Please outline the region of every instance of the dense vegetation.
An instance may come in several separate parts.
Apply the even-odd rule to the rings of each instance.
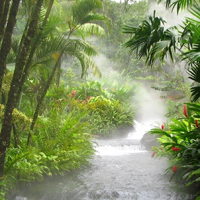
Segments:
[[[153,148],[157,156],[167,156],[172,163],[169,169],[175,170],[174,176],[181,177],[189,184],[198,186],[199,178],[199,144],[199,103],[190,103],[190,85],[186,80],[185,74],[187,70],[176,62],[181,59],[188,61],[188,72],[191,79],[199,83],[198,56],[199,30],[198,32],[200,8],[192,1],[176,1],[172,4],[170,0],[162,1],[169,7],[185,8],[190,7],[190,11],[197,19],[186,18],[183,29],[175,27],[167,29],[164,28],[165,21],[154,14],[148,18],[147,15],[150,4],[157,1],[145,1],[134,2],[127,0],[123,3],[119,3],[109,0],[52,0],[48,1],[38,0],[3,0],[0,9],[0,103],[0,125],[1,129],[0,140],[0,199],[8,198],[9,191],[17,190],[20,183],[42,181],[45,176],[61,175],[68,171],[88,165],[95,152],[91,139],[95,137],[109,137],[133,126],[133,121],[140,105],[135,101],[135,97],[140,99],[140,88],[143,83],[160,92],[161,96],[164,100],[167,108],[166,117],[175,119],[165,122],[165,126],[150,131],[160,135],[161,148]],[[198,100],[199,96],[198,86],[191,89],[193,100]],[[183,117],[182,110],[183,102],[188,102],[185,108],[185,117]],[[167,54],[176,65],[165,58]],[[138,43],[143,35],[146,38]],[[136,50],[136,54],[132,53]]]
[[[150,133],[159,135],[160,148],[154,148],[153,156],[166,156],[169,160],[169,168],[166,170],[173,173],[172,178],[177,181],[178,184],[184,184],[191,187],[196,194],[196,200],[200,199],[199,193],[200,171],[200,164],[199,160],[200,148],[199,144],[200,134],[199,124],[200,114],[200,106],[199,102],[200,92],[198,83],[200,82],[199,75],[200,70],[199,59],[199,42],[200,10],[199,1],[178,0],[174,1],[167,0],[165,1],[159,0],[158,3],[163,3],[168,9],[175,10],[178,14],[182,9],[187,9],[191,17],[186,17],[181,26],[174,26],[167,28],[165,19],[157,16],[155,11],[138,26],[131,24],[126,24],[123,28],[123,32],[126,34],[131,34],[130,39],[126,41],[125,46],[130,49],[131,52],[135,52],[139,58],[144,58],[147,65],[152,66],[156,65],[158,61],[165,62],[167,57],[169,57],[172,64],[177,62],[184,61],[187,67],[185,69],[192,84],[190,89],[191,93],[191,101],[184,99],[183,114],[181,115],[175,116],[169,121],[162,125],[161,127],[152,129]]]
[[[136,91],[136,85],[128,85],[128,81],[119,86],[117,82],[100,81],[101,71],[93,59],[99,53],[96,47],[89,38],[98,38],[111,33],[112,27],[110,16],[104,12],[103,2],[99,0],[57,1],[28,0],[20,1],[3,0],[0,9],[0,92],[0,118],[1,122],[0,149],[0,199],[10,198],[11,191],[17,190],[19,185],[29,182],[42,181],[45,176],[51,176],[64,173],[88,164],[95,152],[91,138],[96,137],[109,137],[117,131],[132,127],[135,113],[135,108],[131,101]],[[120,75],[116,74],[113,78],[120,79]],[[95,80],[97,76],[99,81]]]

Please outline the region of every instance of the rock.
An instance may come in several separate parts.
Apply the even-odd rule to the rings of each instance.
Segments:
[[[140,142],[145,148],[145,149],[149,151],[152,150],[153,145],[155,147],[160,147],[160,144],[157,139],[159,136],[156,134],[151,134],[147,132],[147,133],[144,134],[144,135],[140,141]]]

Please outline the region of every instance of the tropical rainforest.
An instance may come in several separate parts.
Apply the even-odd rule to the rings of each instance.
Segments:
[[[134,126],[134,121],[138,116],[142,100],[141,85],[146,85],[158,92],[166,107],[165,120],[161,126],[150,130],[150,134],[156,134],[160,143],[160,148],[153,147],[153,156],[167,157],[171,166],[167,169],[177,181],[184,182],[185,186],[195,186],[196,199],[200,199],[198,195],[198,189],[200,178],[200,164],[199,160],[200,150],[200,129],[199,125],[200,111],[199,97],[200,69],[199,63],[200,55],[200,42],[199,38],[200,14],[199,0],[148,0],[134,1],[128,0],[117,2],[108,0],[1,0],[0,15],[0,123],[1,130],[0,137],[0,199],[9,199],[19,186],[34,182],[41,181],[47,176],[62,175],[66,172],[89,165],[95,151],[92,141],[93,138],[107,138],[122,134]],[[188,15],[179,24],[171,25],[163,16],[159,16],[159,10],[151,10],[151,4],[158,4],[169,12],[176,13],[178,18],[184,10]]]

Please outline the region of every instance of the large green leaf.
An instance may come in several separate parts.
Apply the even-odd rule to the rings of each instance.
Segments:
[[[90,15],[92,11],[96,10],[97,9],[102,8],[102,2],[99,0],[79,0],[74,4],[72,8],[73,18],[76,24],[81,24],[88,23],[90,19],[91,21],[92,19],[93,15]]]
[[[200,2],[199,0],[174,0],[176,1],[172,0],[158,0],[159,4],[160,2],[164,2],[166,6],[166,8],[172,8],[172,10],[176,8],[177,9],[177,13],[181,10],[185,9],[189,9],[190,8],[194,5]]]

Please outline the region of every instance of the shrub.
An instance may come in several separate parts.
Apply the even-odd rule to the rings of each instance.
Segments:
[[[168,158],[170,162],[170,166],[167,170],[167,172],[171,171],[174,172],[171,177],[179,181],[183,181],[186,186],[191,186],[198,190],[200,181],[200,129],[199,125],[200,113],[200,104],[196,103],[197,104],[186,103],[183,110],[184,117],[176,119],[172,119],[167,128],[155,128],[150,131],[150,133],[155,134],[159,134],[161,137],[158,139],[161,145],[161,148],[157,148],[153,147],[154,151],[155,151],[157,156],[164,156]],[[198,196],[197,199],[200,199]]]
[[[120,128],[125,128],[133,125],[134,113],[131,107],[127,106],[126,104],[122,104],[117,100],[111,99],[107,99],[101,96],[97,96],[99,97],[94,97],[89,100],[88,103],[83,106],[89,113],[89,115],[87,115],[87,119],[95,128],[93,131],[94,134],[97,134],[103,136],[108,136],[113,134],[113,132]]]

